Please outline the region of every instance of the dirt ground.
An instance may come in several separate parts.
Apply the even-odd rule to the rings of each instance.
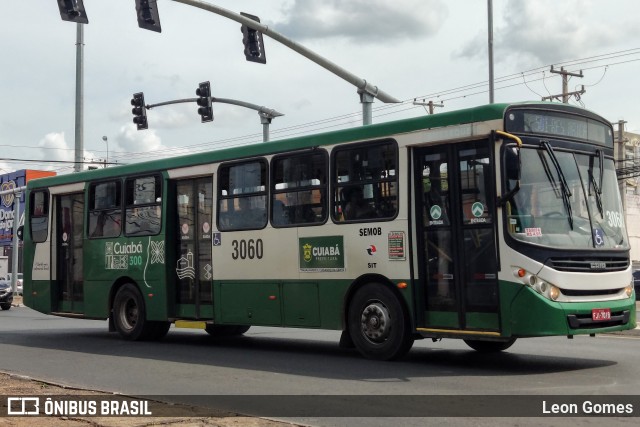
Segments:
[[[35,417],[24,416],[26,417],[0,417],[0,427],[59,427],[143,427],[152,426],[177,427],[293,427],[290,423],[281,422],[258,418],[232,416],[218,417],[191,417],[187,416],[179,417],[70,417],[45,416]],[[48,395],[65,396],[93,395],[98,396],[109,396],[109,394],[86,390],[67,388],[0,372],[0,396],[44,396]],[[8,402],[0,402],[0,413],[6,413],[5,406]]]
[[[293,427],[290,423],[281,422],[258,418],[233,416],[209,417],[190,416],[174,417],[73,417],[40,416],[36,418],[32,416],[18,417],[3,417],[7,412],[6,408],[7,402],[0,402],[0,427],[59,427],[143,427],[152,426],[177,427]],[[72,388],[68,388],[6,373],[0,371],[0,396],[8,397],[39,396],[53,395],[62,396],[77,396],[81,395],[110,396],[106,393]],[[13,306],[19,306],[22,302],[22,296],[14,297]],[[189,407],[182,407],[184,413],[188,413]],[[12,306],[12,310],[17,308]]]

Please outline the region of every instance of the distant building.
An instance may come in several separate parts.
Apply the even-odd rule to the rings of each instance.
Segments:
[[[10,261],[11,259],[13,234],[16,227],[23,224],[24,220],[24,213],[25,197],[23,192],[19,197],[19,217],[14,219],[14,208],[15,194],[4,194],[0,196],[0,256],[8,256]],[[0,191],[6,191],[25,186],[28,181],[38,178],[56,175],[55,172],[36,170],[20,170],[0,175]],[[8,270],[11,272],[11,265]]]
[[[621,150],[616,149],[616,170],[627,172],[623,175],[627,177],[620,181],[626,217],[626,222],[631,248],[631,259],[635,269],[640,268],[640,135],[628,132],[623,132],[624,148],[624,161],[619,161],[622,154]]]

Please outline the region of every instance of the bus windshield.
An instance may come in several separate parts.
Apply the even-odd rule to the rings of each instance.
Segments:
[[[520,241],[548,247],[577,250],[584,249],[628,249],[629,247],[613,160],[602,156],[600,149],[591,154],[566,152],[552,149],[548,146],[521,148],[521,187],[507,206],[509,232],[512,237]]]

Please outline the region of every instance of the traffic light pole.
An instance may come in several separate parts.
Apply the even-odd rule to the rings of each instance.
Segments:
[[[269,142],[269,126],[273,118],[283,116],[284,114],[272,109],[246,102],[232,99],[211,97],[213,103],[220,103],[236,105],[257,111],[260,117],[261,123],[263,126],[263,142]],[[197,102],[198,98],[185,98],[187,99],[182,99],[167,101],[159,103],[147,105],[144,107],[148,110],[156,107],[174,104],[182,103]]]
[[[377,98],[381,101],[387,103],[399,103],[401,101],[385,92],[361,78],[351,73],[345,69],[321,56],[307,48],[262,24],[252,19],[220,7],[198,0],[172,0],[174,1],[205,10],[225,17],[259,31],[263,34],[270,37],[309,59],[322,67],[355,86],[360,97],[363,108],[363,124],[367,125],[372,123],[372,107],[373,99]]]

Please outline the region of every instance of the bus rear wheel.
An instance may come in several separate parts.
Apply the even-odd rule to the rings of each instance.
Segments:
[[[479,352],[486,353],[494,353],[503,351],[507,349],[513,345],[517,338],[513,338],[507,341],[493,341],[471,340],[463,340],[467,345],[473,349]]]
[[[348,328],[353,342],[360,353],[367,358],[381,360],[394,360],[402,357],[410,350],[414,340],[410,330],[409,320],[400,301],[390,288],[379,283],[370,283],[357,290],[349,306],[348,313]]]
[[[125,340],[156,340],[165,336],[170,328],[170,323],[161,321],[150,321],[146,320],[146,311],[143,298],[136,286],[128,282],[120,288],[116,294],[113,305],[113,321],[116,330]]]

